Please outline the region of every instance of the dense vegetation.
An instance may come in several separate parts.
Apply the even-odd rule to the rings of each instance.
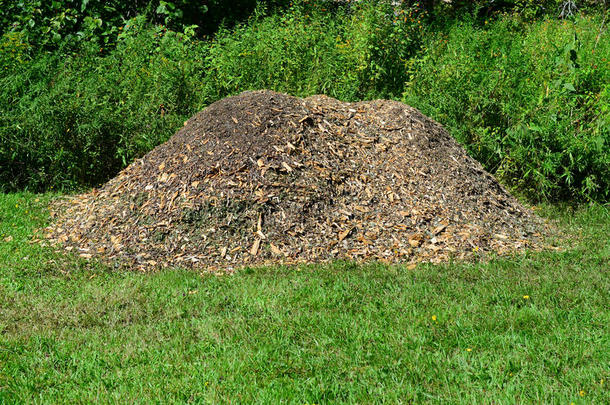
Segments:
[[[189,116],[215,100],[248,89],[270,88],[302,96],[321,92],[345,100],[392,98],[407,102],[446,125],[468,150],[502,181],[535,200],[608,200],[610,185],[610,37],[607,28],[605,1],[576,2],[580,9],[568,8],[563,1],[444,2],[440,1],[404,1],[399,8],[380,1],[343,2],[305,1],[298,2],[148,1],[0,1],[0,70],[0,190],[73,189],[102,183],[134,159],[169,137]]]

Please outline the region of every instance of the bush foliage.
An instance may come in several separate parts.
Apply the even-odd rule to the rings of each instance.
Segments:
[[[85,41],[93,41],[100,45],[114,45],[117,32],[128,20],[138,16],[144,17],[148,22],[165,26],[173,30],[181,31],[188,28],[202,36],[214,33],[222,23],[231,25],[244,20],[249,16],[259,2],[278,9],[289,2],[285,0],[210,0],[206,1],[190,0],[135,0],[131,1],[117,0],[0,0],[0,32],[18,32],[24,35],[31,46],[38,49],[77,48]]]
[[[125,26],[115,50],[103,57],[86,50],[79,54],[65,58],[55,53],[42,56],[22,65],[7,66],[11,72],[0,78],[0,183],[6,189],[32,188],[41,189],[54,187],[67,189],[100,184],[131,161],[167,139],[188,116],[195,112],[197,103],[196,84],[201,74],[205,47],[200,47],[183,35],[153,27],[145,27],[135,20]]]
[[[345,100],[388,98],[403,100],[443,123],[485,167],[508,185],[536,200],[570,199],[607,201],[610,187],[610,39],[599,12],[561,20],[552,14],[542,18],[528,1],[513,2],[500,11],[476,7],[461,15],[456,10],[473,7],[455,0],[450,7],[441,1],[426,9],[426,2],[406,2],[396,9],[386,2],[364,1],[339,6],[324,2],[296,2],[281,13],[273,11],[284,2],[266,2],[245,22],[218,30],[212,39],[201,38],[201,30],[182,19],[179,24],[157,19],[181,11],[177,1],[163,11],[156,2],[152,14],[146,12],[152,2],[134,2],[140,15],[101,25],[109,30],[74,41],[48,45],[49,35],[7,26],[7,11],[0,12],[4,32],[0,40],[0,186],[3,190],[64,188],[71,189],[101,184],[134,159],[168,138],[191,115],[215,100],[249,89],[267,88],[303,96],[322,93]],[[88,2],[93,17],[97,2]],[[81,26],[87,17],[78,11]],[[547,9],[557,6],[557,2],[548,1]],[[511,9],[511,14],[496,14]]]
[[[601,21],[591,17],[582,17],[570,22],[547,19],[531,24],[524,24],[518,17],[507,17],[481,30],[469,23],[456,24],[445,33],[438,34],[428,42],[426,51],[411,61],[413,72],[403,98],[449,127],[453,135],[468,147],[470,153],[501,179],[534,199],[607,199],[610,185],[610,39],[607,33],[598,38]]]

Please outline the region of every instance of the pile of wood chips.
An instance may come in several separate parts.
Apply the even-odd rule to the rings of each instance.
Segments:
[[[437,123],[411,107],[395,101],[345,103],[322,95],[302,99],[269,91],[253,91],[218,101],[193,117],[172,138],[126,168],[101,188],[53,204],[54,221],[45,231],[46,239],[81,256],[148,270],[164,266],[195,267],[222,272],[253,264],[318,262],[339,259],[413,263],[475,258],[494,252],[504,254],[527,248],[539,248],[546,224],[514,198]]]

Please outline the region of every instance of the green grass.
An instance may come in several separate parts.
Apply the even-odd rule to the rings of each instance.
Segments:
[[[248,402],[271,403],[389,402],[498,403],[606,403],[610,397],[610,318],[609,313],[610,211],[598,205],[574,210],[546,208],[545,214],[559,219],[561,226],[572,235],[572,246],[561,252],[528,253],[483,264],[422,265],[415,269],[374,264],[359,266],[348,263],[292,268],[281,267],[245,270],[231,276],[204,276],[174,268],[151,275],[111,271],[103,266],[56,254],[51,249],[29,244],[33,230],[49,220],[44,208],[52,195],[0,194],[0,403],[133,402]]]

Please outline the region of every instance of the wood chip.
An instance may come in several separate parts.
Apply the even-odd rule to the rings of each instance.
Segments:
[[[419,247],[422,243],[423,238],[422,237],[420,234],[412,234],[414,235],[410,235],[408,239],[409,244],[413,247]]]
[[[343,241],[350,233],[352,230],[351,228],[343,231],[339,232],[338,239],[339,237],[339,242]]]
[[[284,254],[284,252],[275,245],[272,243],[270,243],[270,248],[273,254],[277,256],[283,256]]]
[[[252,256],[256,256],[258,253],[260,245],[261,240],[260,239],[256,239],[251,248],[250,253]]]
[[[433,236],[434,235],[437,235],[442,232],[442,231],[446,229],[447,226],[445,225],[441,225],[437,227],[432,231]]]

